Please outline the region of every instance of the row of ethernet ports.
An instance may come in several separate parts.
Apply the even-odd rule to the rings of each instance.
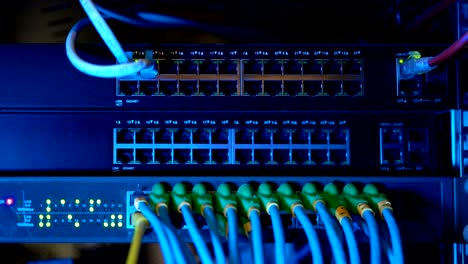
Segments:
[[[226,144],[230,143],[235,144],[322,144],[345,145],[349,143],[349,130],[344,128],[289,129],[290,128],[278,129],[243,129],[215,128],[211,129],[183,128],[160,128],[148,129],[150,128],[134,129],[123,128],[121,129],[116,129],[116,143],[119,144]]]
[[[274,165],[334,165],[336,166],[349,165],[349,158],[348,151],[344,149],[278,149],[274,150],[270,149],[237,149],[233,152],[234,156],[230,158],[230,153],[228,149],[116,149],[115,164],[122,164],[196,164],[200,165],[207,164],[224,165],[231,164]]]
[[[160,74],[232,74],[236,75],[242,71],[245,74],[281,74],[286,75],[291,74],[295,75],[308,74],[360,75],[362,71],[362,60],[358,59],[354,60],[334,59],[319,59],[279,60],[242,60],[236,59],[232,60],[226,59],[203,60],[163,59],[156,59],[158,70]],[[239,68],[241,62],[243,70]]]
[[[133,80],[119,80],[118,89],[117,94],[121,96],[212,96],[236,96],[240,95],[247,96],[363,96],[363,91],[362,82],[358,80],[312,80],[308,81],[296,80],[292,81],[286,80],[262,80],[243,81],[243,87],[239,87],[240,81],[234,80]]]

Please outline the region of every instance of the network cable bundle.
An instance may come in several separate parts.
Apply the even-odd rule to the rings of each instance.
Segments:
[[[14,64],[36,69],[28,78],[21,78],[22,72],[1,73],[5,90],[0,117],[0,144],[5,148],[0,154],[0,241],[12,243],[106,243],[126,245],[126,264],[146,262],[143,247],[154,244],[164,263],[393,263],[462,263],[466,260],[461,231],[468,220],[461,208],[467,199],[464,187],[465,145],[465,113],[460,108],[461,64],[455,58],[467,43],[467,32],[451,45],[418,45],[238,44],[121,44],[106,21],[115,20],[138,27],[173,25],[220,31],[219,27],[161,14],[141,12],[131,16],[111,10],[90,0],[79,0],[86,17],[73,24],[64,45],[0,45],[0,56]],[[105,45],[76,45],[79,33],[89,26],[96,30]],[[47,85],[47,92],[37,90],[38,82]],[[41,69],[41,58],[48,61],[47,69]]]

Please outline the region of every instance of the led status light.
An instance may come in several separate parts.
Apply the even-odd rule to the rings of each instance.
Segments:
[[[68,214],[67,218],[69,219],[67,220],[72,220],[73,216],[70,214]]]
[[[90,207],[89,210],[90,212],[94,212],[94,208],[92,207]]]
[[[42,222],[41,222],[38,224],[40,228],[44,227],[44,223]]]
[[[80,227],[80,223],[79,222],[75,222],[74,226],[77,228]]]
[[[106,226],[106,229],[109,225],[108,222],[104,222],[103,224],[105,228]]]
[[[46,215],[46,219],[49,220],[51,219],[51,215]]]
[[[8,197],[7,199],[6,197],[5,204],[8,206],[12,206],[14,203],[14,199],[10,197]]]
[[[99,199],[97,199],[96,202],[99,206],[101,204],[101,200]]]
[[[111,227],[115,227],[115,222],[112,222],[111,225]]]
[[[118,224],[118,227],[122,227],[123,225],[122,221],[121,223],[120,221]]]
[[[46,204],[50,205],[51,203],[51,199],[47,199],[46,202]]]
[[[399,64],[403,64],[404,63],[404,59],[399,59],[398,63],[399,61]]]
[[[51,223],[49,222],[47,222],[46,225],[46,227],[51,227]]]
[[[112,214],[111,217],[112,221],[113,220],[116,218],[114,214]]]
[[[62,204],[60,205],[64,205],[66,203],[65,199],[61,199],[60,203]]]
[[[44,215],[40,214],[42,215],[39,215],[39,219],[42,219],[40,220],[44,219]]]
[[[93,205],[94,204],[94,200],[92,199],[90,199],[89,202],[89,204]]]
[[[51,210],[50,206],[49,208],[48,206],[46,209],[47,212],[50,212]]]
[[[123,219],[123,215],[121,214],[119,214],[118,217],[119,220],[122,220]]]
[[[75,204],[79,204],[80,202],[80,200],[79,199],[75,199]]]

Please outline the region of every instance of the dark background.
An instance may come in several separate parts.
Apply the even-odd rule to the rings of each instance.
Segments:
[[[457,38],[456,1],[450,0],[408,0],[378,1],[366,0],[356,1],[334,0],[321,1],[299,0],[223,0],[219,1],[211,0],[190,1],[186,0],[96,0],[95,2],[109,9],[133,16],[137,10],[168,14],[205,23],[217,27],[209,32],[192,28],[172,28],[144,29],[132,27],[119,22],[110,22],[114,31],[120,40],[125,43],[139,43],[143,42],[158,43],[176,42],[191,43],[227,43],[231,42],[256,43],[449,43]],[[25,0],[21,1],[5,1],[0,12],[0,43],[63,42],[72,24],[84,16],[79,1],[65,0]],[[97,42],[99,38],[91,30],[91,34],[83,34],[81,41]],[[231,30],[225,30],[222,26],[231,26]]]

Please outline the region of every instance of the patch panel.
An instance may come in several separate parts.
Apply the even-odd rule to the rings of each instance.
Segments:
[[[163,164],[289,164],[350,165],[349,152],[349,128],[317,128],[311,129],[273,128],[166,128],[157,128],[155,129],[136,129],[138,135],[144,135],[148,139],[144,144],[140,144],[140,139],[136,144],[119,143],[116,138],[114,146],[116,153],[116,163]],[[130,131],[126,129],[116,129],[116,135],[119,135],[118,131]],[[134,162],[133,158],[134,152],[138,156]],[[125,157],[123,153],[127,153],[132,156]],[[148,142],[154,139],[154,143]],[[147,157],[142,156],[144,152]],[[154,156],[154,161],[150,158]]]

